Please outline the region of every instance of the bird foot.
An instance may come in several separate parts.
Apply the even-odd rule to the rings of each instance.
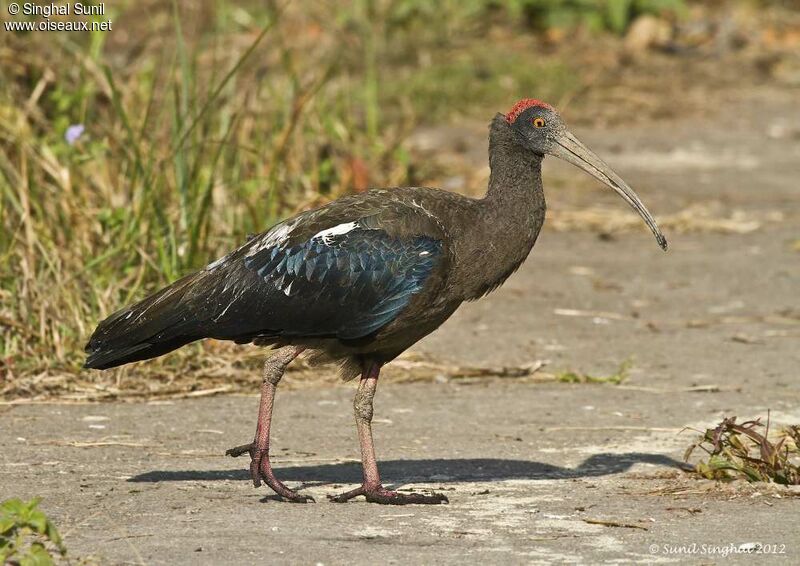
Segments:
[[[329,500],[336,503],[344,503],[351,499],[363,494],[368,502],[389,505],[430,504],[438,504],[449,503],[448,498],[442,494],[435,493],[430,495],[425,495],[417,493],[400,493],[396,491],[389,490],[380,485],[374,486],[362,486],[348,492],[334,496],[328,496]]]
[[[269,487],[285,500],[296,503],[316,502],[311,496],[301,495],[288,487],[275,477],[269,458],[268,450],[257,450],[254,443],[251,444],[239,446],[226,450],[226,455],[233,457],[238,457],[248,453],[251,456],[250,473],[255,487],[260,487],[262,479]]]

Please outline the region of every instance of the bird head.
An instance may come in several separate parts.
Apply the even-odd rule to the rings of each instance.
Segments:
[[[506,121],[510,126],[518,143],[527,150],[540,156],[547,154],[557,157],[579,167],[618,193],[643,219],[655,236],[658,243],[662,249],[667,250],[667,241],[650,213],[634,191],[602,160],[571,133],[556,110],[548,104],[534,99],[522,99],[505,116]]]

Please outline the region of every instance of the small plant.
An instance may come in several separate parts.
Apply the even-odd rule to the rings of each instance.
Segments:
[[[750,482],[772,482],[784,485],[800,485],[800,425],[793,425],[785,428],[775,442],[769,440],[769,419],[765,427],[758,418],[738,424],[735,417],[726,418],[715,428],[707,429],[701,438],[686,450],[684,457],[686,462],[697,447],[709,455],[708,459],[699,461],[695,466],[695,471],[704,478],[727,481],[743,478]]]
[[[506,0],[507,5],[526,15],[531,24],[541,29],[562,28],[571,28],[577,26],[584,26],[595,31],[608,31],[622,35],[636,17],[647,14],[660,15],[679,15],[685,12],[687,8],[684,0]]]
[[[0,506],[0,563],[24,566],[46,566],[54,563],[54,554],[64,558],[67,551],[55,526],[45,513],[38,509],[40,498],[34,498],[26,502],[15,498],[4,501]]]
[[[632,360],[624,360],[615,373],[605,376],[596,376],[570,371],[561,372],[556,375],[556,380],[560,382],[569,383],[607,383],[617,385],[622,383],[628,378],[630,368],[632,364]]]

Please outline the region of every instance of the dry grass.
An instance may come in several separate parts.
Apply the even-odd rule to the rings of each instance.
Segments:
[[[0,249],[0,383],[7,390],[17,378],[51,380],[79,371],[82,347],[97,322],[115,310],[219,256],[286,215],[367,186],[421,185],[425,178],[401,143],[420,120],[446,120],[452,113],[514,99],[537,90],[544,96],[559,97],[572,80],[559,64],[547,61],[517,65],[523,54],[505,56],[496,70],[488,63],[502,51],[484,47],[474,14],[447,13],[455,4],[408,11],[409,3],[336,2],[317,4],[273,2],[172,3],[146,0],[106,4],[116,32],[83,34],[3,34],[0,46]],[[176,361],[155,362],[157,372],[192,370],[197,349],[190,349]],[[420,106],[433,99],[445,104],[457,94],[449,110],[426,114]],[[478,76],[464,56],[480,54],[491,72]],[[76,141],[64,138],[69,125],[85,127]],[[445,30],[422,25],[430,18],[449,22]],[[475,97],[461,97],[467,84]]]
[[[260,368],[265,356],[264,349],[232,346],[225,343],[210,340],[200,346],[203,351],[196,365],[189,359],[172,356],[163,364],[142,363],[109,372],[83,372],[79,373],[46,371],[20,377],[6,384],[0,391],[1,404],[17,404],[61,402],[134,401],[199,397],[226,393],[257,394],[261,378]],[[407,352],[385,368],[381,380],[404,383],[457,380],[461,383],[477,383],[489,378],[523,380],[529,382],[548,382],[561,381],[560,376],[543,370],[546,362],[536,361],[518,366],[464,366],[432,360],[426,356]],[[314,386],[331,386],[339,383],[338,369],[335,365],[309,366],[302,357],[287,368],[287,372],[281,383],[281,388],[296,389]]]
[[[131,402],[200,397],[227,394],[257,395],[261,381],[261,366],[266,356],[264,349],[208,340],[196,346],[200,351],[196,357],[169,356],[160,364],[140,363],[106,372],[60,372],[48,371],[22,376],[5,384],[0,391],[0,405],[113,401]],[[661,393],[699,389],[659,390],[621,385],[627,378],[632,362],[626,359],[611,375],[597,376],[571,370],[549,371],[547,360],[534,360],[528,363],[510,366],[466,366],[436,359],[422,353],[406,352],[383,369],[381,380],[396,383],[439,382],[456,382],[462,385],[483,384],[490,380],[513,380],[518,383],[555,383],[607,385]],[[337,366],[332,364],[310,366],[302,355],[289,366],[281,383],[281,389],[300,389],[310,387],[330,387],[340,384]]]

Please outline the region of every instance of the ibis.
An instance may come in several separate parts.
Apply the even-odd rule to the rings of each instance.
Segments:
[[[283,499],[302,503],[313,499],[289,488],[276,477],[270,462],[270,426],[276,390],[286,368],[303,351],[311,362],[339,362],[343,380],[360,379],[353,403],[363,468],[363,484],[356,489],[330,498],[340,503],[362,495],[367,501],[385,504],[434,504],[448,501],[440,494],[402,493],[384,488],[378,470],[371,427],[373,404],[381,368],[445,322],[464,302],[478,299],[500,286],[527,258],[545,221],[545,201],[541,173],[543,158],[551,154],[579,167],[619,194],[643,219],[664,251],[668,242],[636,193],[603,161],[572,134],[553,106],[535,99],[523,99],[506,114],[497,113],[489,126],[489,162],[491,171],[485,197],[471,198],[442,190],[418,187],[379,189],[343,197],[314,210],[302,212],[275,225],[218,260],[101,321],[86,346],[86,368],[104,369],[160,356],[192,342],[207,338],[274,347],[264,366],[256,431],[253,442],[227,451],[230,456],[250,455],[250,476],[257,487],[263,481]]]

